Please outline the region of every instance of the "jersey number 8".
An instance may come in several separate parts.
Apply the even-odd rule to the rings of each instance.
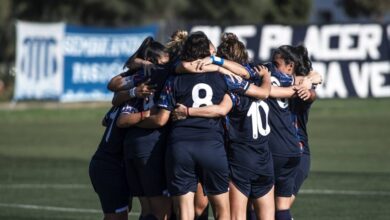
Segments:
[[[213,105],[212,100],[213,95],[213,91],[211,87],[207,84],[203,83],[199,83],[195,85],[192,90],[192,97],[193,103],[192,107],[199,107],[204,106]],[[203,90],[205,91],[205,95],[204,97],[200,97],[200,91]]]

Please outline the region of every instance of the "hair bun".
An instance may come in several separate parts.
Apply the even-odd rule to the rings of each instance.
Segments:
[[[235,34],[230,32],[225,32],[227,33],[223,33],[221,37],[221,40],[222,42],[230,40],[238,40],[238,38]]]
[[[178,30],[174,32],[171,36],[171,41],[178,42],[180,42],[186,40],[186,39],[188,36],[188,32],[184,30]]]

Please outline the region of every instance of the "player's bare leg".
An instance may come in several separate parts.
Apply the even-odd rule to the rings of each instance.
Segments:
[[[275,218],[275,211],[274,192],[274,187],[272,187],[272,189],[265,195],[257,199],[252,200],[252,202],[254,206],[257,218],[257,219],[264,220],[274,220]]]
[[[229,192],[228,192],[217,195],[209,195],[208,198],[212,207],[215,219],[220,220],[230,220],[230,211],[229,196]]]
[[[208,204],[208,200],[207,196],[204,195],[202,185],[199,183],[198,182],[197,190],[195,194],[195,199],[194,203],[195,209],[195,217],[198,218],[203,215],[207,215],[207,213],[205,213],[207,210]]]
[[[194,201],[195,193],[193,192],[189,192],[185,194],[180,196],[174,196],[173,199],[175,211],[177,218],[181,220],[193,220],[195,216],[194,209]]]
[[[287,219],[291,218],[290,208],[291,206],[291,196],[289,197],[283,197],[277,196],[275,200],[276,211],[275,213],[276,219]]]
[[[291,196],[291,202],[290,206],[291,208],[293,204],[295,200],[295,198],[296,198],[294,194]]]
[[[242,192],[238,190],[236,186],[231,182],[229,184],[229,189],[230,207],[231,219],[234,220],[246,220],[247,205],[248,199]]]

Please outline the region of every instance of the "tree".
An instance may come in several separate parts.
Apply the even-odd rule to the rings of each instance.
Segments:
[[[381,21],[385,13],[387,13],[390,9],[390,1],[386,0],[339,0],[338,3],[345,11],[348,15],[354,18],[361,16],[370,18],[374,18],[376,20]]]
[[[180,15],[187,21],[203,21],[212,22],[220,24],[243,23],[273,23],[296,24],[306,22],[311,8],[311,0],[297,0],[293,1],[283,0],[243,0],[239,1],[229,0],[216,0],[212,1],[202,0],[189,0],[189,7],[186,7]]]

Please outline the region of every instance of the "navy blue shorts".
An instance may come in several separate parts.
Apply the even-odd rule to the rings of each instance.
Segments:
[[[207,195],[216,195],[224,193],[228,191],[229,177],[229,171],[226,153],[223,142],[219,141],[179,141],[172,143],[168,143],[166,157],[166,167],[168,190],[171,196],[177,196],[183,195],[189,192],[196,192],[198,180],[202,182],[204,193]]]
[[[129,159],[125,160],[127,176],[127,180],[129,185],[130,193],[133,196],[138,196],[151,197],[164,195],[167,189],[166,184],[166,179],[164,165],[164,154],[155,152],[156,154],[152,153],[149,157]]]
[[[268,193],[272,188],[274,184],[274,179],[273,160],[267,144],[251,143],[242,144],[235,143],[231,143],[229,147],[229,164],[231,181],[243,194],[249,198],[256,199],[261,197]]]
[[[125,168],[122,161],[114,163],[110,161],[106,161],[102,160],[92,159],[90,163],[89,170],[89,174],[94,190],[98,194],[102,208],[104,213],[117,213],[122,212],[127,210],[130,196],[128,187],[126,179],[126,175]]]
[[[124,151],[125,155],[125,161],[127,173],[127,179],[129,186],[130,192],[132,196],[137,196],[152,197],[164,195],[167,189],[166,184],[165,168],[164,166],[165,152],[166,146],[165,137],[159,130],[145,129],[133,129],[127,133],[125,141],[125,147]]]
[[[275,183],[275,195],[281,197],[290,197],[292,196],[295,183],[295,179],[301,157],[283,157],[275,156],[274,154],[273,159],[274,163]]]
[[[310,169],[310,155],[308,154],[302,154],[299,166],[296,174],[295,181],[294,190],[293,194],[296,195],[297,195],[305,179],[308,177]]]

